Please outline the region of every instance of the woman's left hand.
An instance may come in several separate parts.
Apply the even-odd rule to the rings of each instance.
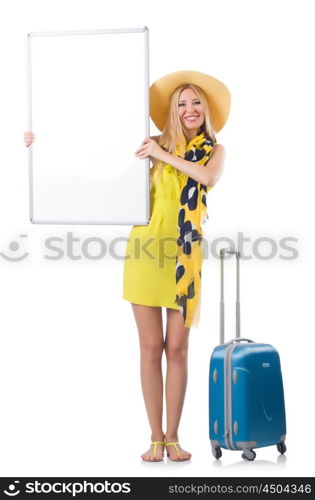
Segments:
[[[164,156],[166,151],[162,149],[157,143],[154,139],[146,138],[141,144],[140,148],[136,150],[135,155],[139,158],[143,159],[149,156],[151,159],[153,158],[157,160],[163,161]]]

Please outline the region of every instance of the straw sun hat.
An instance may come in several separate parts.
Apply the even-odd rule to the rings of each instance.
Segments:
[[[213,125],[216,132],[223,128],[229,115],[231,98],[228,88],[219,80],[207,74],[195,71],[177,71],[166,75],[155,81],[150,88],[150,115],[157,128],[162,131],[165,126],[170,103],[170,99],[173,92],[182,84],[194,84],[199,86],[205,93],[210,109]]]

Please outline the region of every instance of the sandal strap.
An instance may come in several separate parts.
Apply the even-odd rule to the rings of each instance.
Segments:
[[[165,446],[174,445],[178,456],[179,456],[179,451],[177,445],[179,445],[179,442],[165,442],[165,444],[164,442]]]
[[[164,440],[163,442],[159,441],[155,441],[150,443],[153,445],[154,445],[154,454],[153,452],[154,459],[156,457],[157,445],[160,444],[164,446]],[[164,451],[164,448],[163,449]]]

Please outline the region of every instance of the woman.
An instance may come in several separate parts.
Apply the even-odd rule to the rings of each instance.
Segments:
[[[230,94],[225,85],[209,75],[192,71],[180,71],[164,76],[150,87],[150,115],[162,135],[145,139],[135,153],[138,158],[150,157],[153,163],[151,170],[151,208],[150,221],[147,226],[132,226],[127,247],[124,271],[123,298],[131,302],[140,340],[142,390],[151,430],[151,447],[140,457],[147,461],[162,461],[165,447],[170,459],[178,461],[190,460],[191,454],[180,447],[178,440],[178,428],[183,406],[187,382],[188,337],[191,326],[197,326],[199,321],[202,254],[202,233],[201,225],[207,217],[206,208],[206,194],[216,184],[222,173],[224,154],[223,146],[216,143],[215,132],[222,128],[228,116],[230,105]],[[163,395],[162,355],[165,348],[167,362],[166,385],[166,433],[162,430]],[[167,318],[165,340],[163,336],[162,306],[166,307]]]
[[[135,154],[139,158],[151,158],[153,165],[150,171],[151,183],[150,187],[151,209],[149,225],[132,227],[128,242],[124,270],[123,298],[131,302],[139,335],[141,358],[141,384],[151,431],[151,447],[140,457],[146,461],[162,461],[165,447],[170,460],[181,461],[189,460],[192,454],[182,449],[178,441],[178,429],[183,406],[187,382],[188,339],[191,326],[197,326],[199,321],[201,291],[202,241],[202,224],[206,219],[206,195],[219,179],[222,173],[224,157],[224,147],[216,142],[215,133],[223,127],[228,117],[230,105],[230,94],[225,84],[210,76],[196,71],[179,71],[162,77],[150,87],[150,112],[153,122],[163,134],[145,139]],[[165,389],[166,395],[166,433],[162,429],[163,398],[162,353],[165,349],[167,368]],[[165,340],[163,336],[162,307],[166,307],[167,318]],[[25,132],[24,138],[27,147],[36,137],[30,132]]]

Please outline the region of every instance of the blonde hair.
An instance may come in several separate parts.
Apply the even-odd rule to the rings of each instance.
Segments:
[[[172,154],[175,151],[177,143],[179,143],[180,155],[183,159],[185,155],[185,145],[183,139],[184,132],[178,111],[179,99],[182,91],[188,88],[192,89],[200,100],[202,105],[205,116],[205,119],[203,124],[198,131],[198,135],[203,131],[206,137],[214,141],[216,140],[214,127],[212,122],[210,110],[206,96],[202,89],[199,86],[190,84],[183,84],[174,91],[171,97],[166,123],[158,142],[162,148]],[[152,174],[158,169],[158,179],[160,179],[163,166],[163,162],[152,159],[153,165]]]

